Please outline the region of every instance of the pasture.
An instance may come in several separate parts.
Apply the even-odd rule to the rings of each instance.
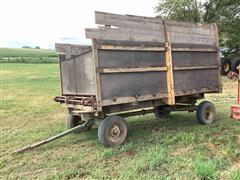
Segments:
[[[0,62],[3,63],[57,63],[57,54],[54,50],[41,49],[23,48],[0,48]]]
[[[223,179],[240,180],[240,121],[230,119],[230,106],[236,102],[237,92],[237,83],[229,81],[226,77],[222,77],[223,81],[223,93],[205,95],[210,100],[215,104],[217,111],[217,120],[214,124],[207,126],[200,125],[195,118],[195,113],[180,112],[172,113],[169,118],[158,119],[153,115],[138,116],[129,118],[130,133],[126,143],[122,147],[105,148],[100,145],[97,138],[97,124],[91,131],[80,134],[72,134],[56,141],[26,153],[17,155],[10,155],[12,151],[61,132],[65,130],[66,109],[52,101],[54,96],[60,95],[59,71],[57,64],[1,64],[1,115],[0,175],[0,179],[14,179],[18,178],[27,179],[121,179]]]

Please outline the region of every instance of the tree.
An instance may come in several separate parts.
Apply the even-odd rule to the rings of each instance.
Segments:
[[[217,23],[219,28],[220,38],[220,45],[227,49],[226,56],[236,56],[236,55],[240,56],[240,0],[180,0],[163,0],[158,3],[155,9],[158,14],[159,12],[159,17],[181,21],[191,22],[196,23]]]
[[[22,48],[32,49],[31,48],[30,46],[22,46]]]

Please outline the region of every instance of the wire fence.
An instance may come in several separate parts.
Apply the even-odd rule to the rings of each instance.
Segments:
[[[0,57],[0,63],[37,63],[35,64],[40,63],[58,63],[58,58],[57,56],[53,56],[39,57],[32,57],[16,56],[9,56],[7,57]]]

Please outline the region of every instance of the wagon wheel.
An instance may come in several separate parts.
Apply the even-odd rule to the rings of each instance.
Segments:
[[[210,102],[208,101],[204,101],[198,106],[196,116],[197,114],[197,118],[200,123],[205,125],[206,124],[210,124],[214,122],[216,117],[216,111],[214,105]]]
[[[169,116],[170,116],[171,112],[170,110],[163,109],[162,107],[158,107],[154,109],[154,113],[155,117],[160,118],[165,118]]]
[[[225,59],[221,59],[221,74],[223,75],[227,75],[231,69],[231,64],[229,60]]]
[[[101,122],[98,131],[98,137],[101,144],[108,147],[110,146],[114,146],[121,145],[125,142],[127,136],[128,130],[128,126],[126,120],[118,116],[111,116],[106,118],[102,121]]]
[[[70,129],[74,128],[75,127],[84,123],[84,121],[82,121],[80,116],[76,116],[71,114],[69,114],[67,120],[67,128]],[[85,127],[81,129],[76,130],[75,133],[78,133],[83,132],[89,130],[90,130],[94,123],[94,121],[93,120],[89,120],[89,123],[87,123],[86,127]]]
[[[231,65],[231,71],[238,73],[239,73],[239,70],[237,68],[240,64],[240,60],[236,58],[234,58],[233,60],[232,58]]]

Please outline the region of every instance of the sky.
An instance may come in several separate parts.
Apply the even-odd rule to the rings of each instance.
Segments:
[[[39,46],[46,49],[54,48],[54,43],[65,43],[86,44],[90,44],[90,41],[85,38],[84,28],[96,27],[94,17],[94,11],[100,11],[121,14],[126,14],[155,17],[154,8],[157,4],[158,0],[83,0],[0,0],[0,47],[21,47],[24,45],[33,46],[31,47]]]

